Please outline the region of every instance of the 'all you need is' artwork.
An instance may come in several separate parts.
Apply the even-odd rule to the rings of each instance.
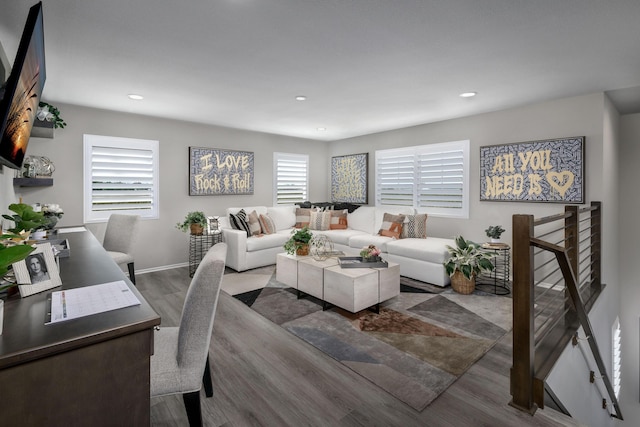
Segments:
[[[570,137],[564,138],[480,147],[480,201],[515,201],[569,203],[584,203],[584,137]]]

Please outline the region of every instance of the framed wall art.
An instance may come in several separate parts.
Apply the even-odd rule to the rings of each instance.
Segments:
[[[331,157],[331,202],[343,202],[361,204],[368,204],[368,186],[367,182],[368,174],[368,153],[357,154]]]
[[[196,147],[189,147],[189,195],[249,195],[254,193],[254,153],[252,152]]]
[[[584,172],[585,138],[582,136],[480,147],[480,201],[510,201],[568,203],[584,204],[585,181]]]
[[[29,296],[59,286],[62,284],[58,269],[53,252],[52,247],[50,243],[37,244],[36,249],[32,252],[23,260],[12,265],[15,275],[21,297]]]

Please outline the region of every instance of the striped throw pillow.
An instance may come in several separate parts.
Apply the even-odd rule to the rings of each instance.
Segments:
[[[426,229],[427,214],[419,214],[415,215],[408,215],[406,221],[403,225],[402,233],[400,238],[427,238],[427,227]]]
[[[261,214],[259,218],[260,224],[262,231],[263,234],[273,234],[276,232],[276,228],[274,222],[268,214],[267,215]]]
[[[229,214],[231,226],[235,229],[244,231],[247,233],[247,237],[250,237],[251,235],[250,229],[247,220],[246,212],[242,209],[235,214]]]

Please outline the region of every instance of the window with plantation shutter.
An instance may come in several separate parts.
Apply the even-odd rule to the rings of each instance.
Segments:
[[[117,213],[139,215],[143,218],[158,218],[158,141],[91,135],[84,135],[84,222],[105,222],[112,213]]]
[[[469,194],[469,140],[376,151],[376,206],[412,206],[419,212],[437,216],[468,218]]]
[[[308,200],[308,178],[309,156],[307,155],[284,153],[274,153],[274,167],[273,202],[274,206],[281,205],[288,205]]]

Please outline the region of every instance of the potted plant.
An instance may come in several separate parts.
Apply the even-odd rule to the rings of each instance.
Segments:
[[[283,246],[287,254],[291,255],[295,254],[300,256],[304,256],[308,255],[309,251],[309,243],[312,237],[312,233],[306,225],[305,227],[296,230],[292,230],[291,236]]]
[[[194,211],[188,213],[183,221],[176,224],[176,228],[184,232],[190,231],[191,234],[198,235],[202,235],[205,227],[207,223],[207,219],[204,213],[200,211]]]
[[[502,233],[506,231],[501,225],[497,225],[493,226],[493,225],[488,227],[485,231],[488,238],[489,237],[490,238],[492,243],[496,243],[499,242]]]
[[[14,215],[3,214],[2,217],[14,222],[14,227],[7,230],[19,236],[25,240],[29,235],[30,232],[40,229],[44,229],[47,222],[43,213],[41,212],[35,212],[30,205],[22,203],[16,203],[9,205],[9,210],[15,213]]]
[[[480,245],[471,241],[465,239],[461,236],[455,236],[456,247],[447,246],[450,257],[444,264],[447,273],[451,278],[451,285],[454,290],[462,294],[471,294],[475,288],[475,279],[478,274],[483,271],[493,271],[494,266],[491,260],[492,254],[482,250]]]
[[[63,128],[67,125],[65,121],[60,117],[60,113],[59,109],[50,104],[41,101],[37,110],[37,119],[42,121],[53,122],[54,128]]]

